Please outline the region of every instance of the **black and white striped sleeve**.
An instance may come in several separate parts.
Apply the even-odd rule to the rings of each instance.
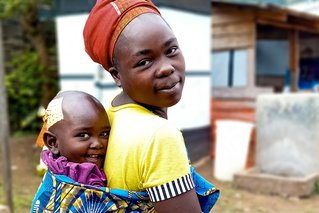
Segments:
[[[192,176],[189,172],[189,174],[162,185],[157,186],[148,188],[146,189],[152,202],[157,202],[161,201],[166,200],[168,199],[184,193],[194,188],[195,186]]]

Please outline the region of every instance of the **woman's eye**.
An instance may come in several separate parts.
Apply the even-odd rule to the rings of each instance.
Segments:
[[[171,55],[175,53],[178,49],[177,47],[171,47],[173,48],[169,48],[167,52],[168,55]]]
[[[152,62],[149,60],[144,60],[140,61],[137,65],[138,66],[145,66],[149,64],[150,63]]]

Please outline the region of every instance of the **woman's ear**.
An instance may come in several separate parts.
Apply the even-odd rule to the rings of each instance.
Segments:
[[[119,73],[115,67],[111,67],[109,70],[109,71],[117,86],[121,88],[121,82],[120,78]]]
[[[49,131],[45,131],[43,135],[43,138],[45,146],[48,147],[48,148],[52,153],[56,155],[60,153],[59,152],[57,140],[56,136],[51,132]]]

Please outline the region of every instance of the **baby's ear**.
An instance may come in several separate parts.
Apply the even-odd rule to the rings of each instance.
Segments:
[[[111,67],[109,70],[110,73],[115,82],[118,87],[121,87],[121,82],[119,74],[116,68],[115,67]]]
[[[49,131],[45,131],[43,135],[43,138],[45,146],[48,147],[48,148],[52,153],[56,155],[60,153],[59,152],[57,140],[56,136],[51,132]]]

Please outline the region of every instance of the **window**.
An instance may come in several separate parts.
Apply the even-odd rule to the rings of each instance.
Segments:
[[[212,84],[214,88],[223,87],[245,87],[247,84],[247,50],[228,50],[226,51],[220,51],[212,53]]]

